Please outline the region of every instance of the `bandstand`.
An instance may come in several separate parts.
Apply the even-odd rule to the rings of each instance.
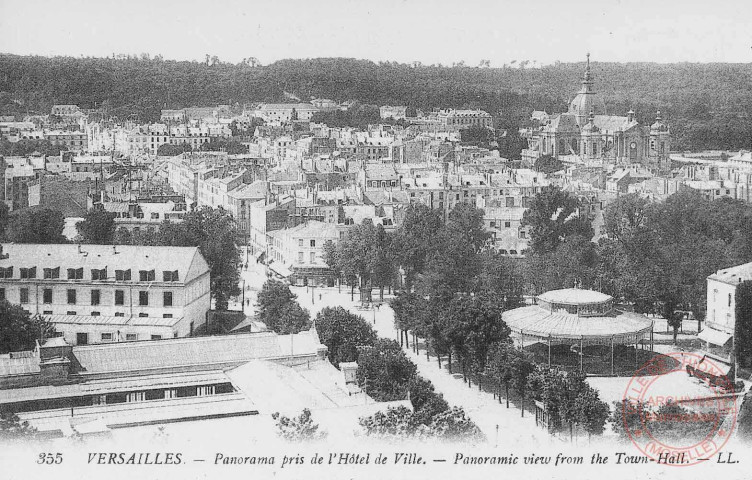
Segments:
[[[536,304],[515,309],[505,312],[502,317],[511,330],[521,349],[539,343],[548,347],[548,364],[551,365],[551,354],[552,346],[567,345],[579,355],[579,369],[583,370],[584,349],[589,346],[597,345],[610,346],[611,375],[615,375],[614,362],[614,345],[633,346],[636,364],[638,348],[649,345],[651,352],[653,348],[653,321],[643,315],[615,309],[613,297],[596,291],[571,288],[546,292],[536,297]]]

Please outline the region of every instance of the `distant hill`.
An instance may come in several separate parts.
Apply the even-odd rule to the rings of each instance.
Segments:
[[[306,100],[313,96],[341,101],[354,99],[363,103],[405,105],[425,109],[437,107],[480,107],[492,113],[502,128],[513,128],[522,124],[532,109],[544,109],[550,112],[562,111],[579,87],[585,63],[561,63],[537,69],[421,66],[340,58],[327,58],[279,61],[267,66],[251,66],[247,64],[207,63],[138,58],[86,58],[23,56],[0,54],[0,114],[47,113],[52,104],[77,104],[85,108],[102,108],[121,119],[134,115],[141,121],[157,121],[160,109],[201,105],[285,101],[285,91]],[[683,149],[728,148],[749,148],[752,141],[752,64],[702,64],[606,63],[593,60],[592,68],[598,90],[604,97],[609,113],[625,114],[631,107],[642,122],[651,122],[659,108],[671,124],[676,144]]]

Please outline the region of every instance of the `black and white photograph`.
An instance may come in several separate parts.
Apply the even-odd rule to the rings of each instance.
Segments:
[[[0,480],[69,479],[535,479],[744,479],[752,477],[752,63],[752,5],[746,1],[510,0],[181,0],[0,0]]]

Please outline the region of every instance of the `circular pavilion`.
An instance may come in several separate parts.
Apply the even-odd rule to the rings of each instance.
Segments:
[[[521,348],[535,344],[542,344],[547,347],[548,362],[551,366],[551,352],[553,347],[568,345],[571,351],[579,355],[579,367],[582,371],[585,348],[600,344],[601,349],[592,349],[605,355],[610,346],[611,374],[614,374],[614,346],[633,346],[636,363],[638,348],[649,343],[652,351],[652,342],[653,322],[644,315],[616,310],[613,297],[596,291],[573,288],[545,292],[536,298],[536,304],[511,310],[503,313],[502,317],[519,342]]]

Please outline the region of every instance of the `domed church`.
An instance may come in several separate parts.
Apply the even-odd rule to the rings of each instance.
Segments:
[[[581,87],[572,100],[566,113],[550,115],[542,111],[534,111],[532,117],[533,123],[538,125],[521,132],[528,143],[528,148],[522,151],[522,159],[532,164],[542,155],[550,155],[563,161],[569,160],[575,163],[590,163],[599,162],[622,165],[629,164],[639,164],[661,170],[669,170],[670,130],[657,111],[655,122],[651,126],[642,125],[636,121],[634,112],[630,110],[626,116],[608,115],[605,103],[595,89],[590,63],[589,52]]]

